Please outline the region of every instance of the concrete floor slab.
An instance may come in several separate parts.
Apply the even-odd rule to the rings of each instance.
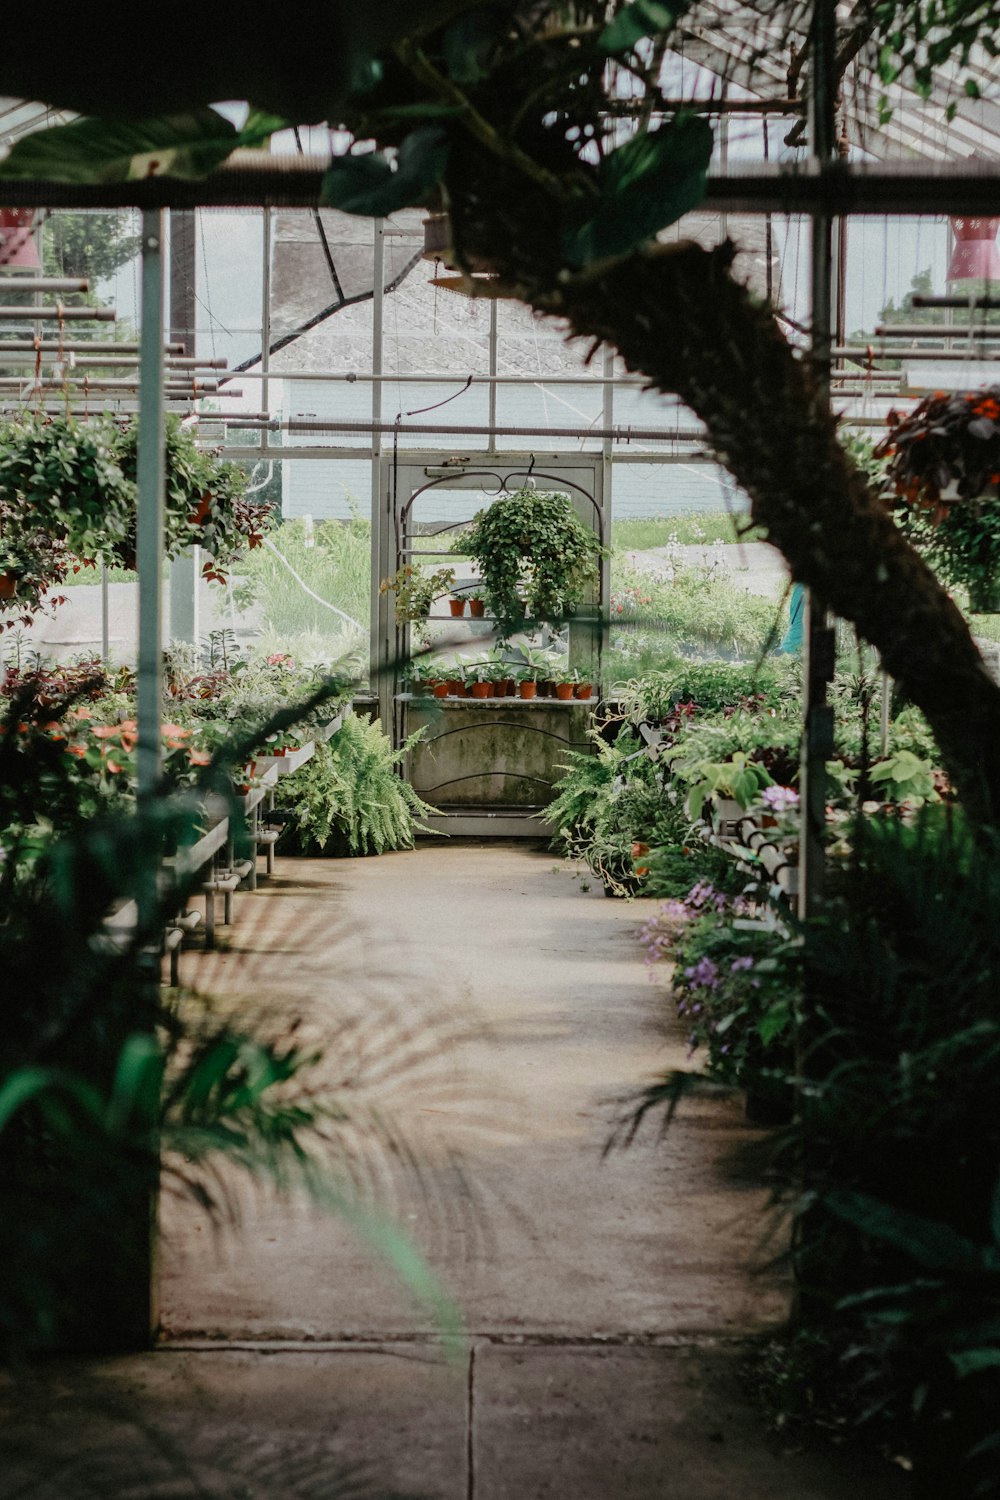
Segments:
[[[420,1186],[388,1170],[381,1188],[461,1308],[471,1332],[574,1336],[752,1331],[782,1320],[787,1296],[781,1277],[752,1270],[774,1247],[762,1248],[765,1192],[725,1170],[724,1157],[752,1138],[736,1100],[702,1100],[683,1109],[663,1143],[651,1131],[627,1152],[601,1159],[615,1100],[686,1059],[683,1037],[660,990],[649,982],[634,931],[649,907],[582,892],[544,853],[520,847],[442,842],[373,860],[284,861],[271,888],[239,903],[232,951],[196,962],[193,977],[210,992],[254,998],[305,1020],[335,1050],[343,1016],[359,1005],[375,1029],[381,1014],[389,1051],[401,1016],[415,1032],[443,1026],[449,1036],[420,1069],[371,1092],[372,1105],[391,1111],[431,1161]],[[245,1232],[221,1252],[194,1210],[166,1207],[163,1298],[164,1325],[172,1335],[279,1337],[403,1336],[434,1326],[342,1226],[309,1209],[264,1199],[250,1205]]]
[[[737,1353],[724,1349],[608,1348],[511,1349],[482,1346],[476,1350],[472,1411],[472,1492],[476,1500],[680,1500],[842,1500],[851,1493],[867,1500],[901,1500],[908,1490],[904,1473],[879,1461],[831,1449],[783,1454],[769,1444],[736,1376]]]
[[[162,1353],[83,1364],[64,1360],[0,1384],[0,1500],[330,1500],[466,1500],[466,1367],[445,1366],[429,1350],[409,1345],[391,1351]]]

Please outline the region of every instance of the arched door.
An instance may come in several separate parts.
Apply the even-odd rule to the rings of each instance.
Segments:
[[[513,663],[527,649],[547,651],[594,682],[594,695],[588,702],[563,702],[553,698],[519,699],[432,698],[415,690],[407,671],[415,655],[427,663],[459,663],[474,671],[478,662],[498,653],[489,620],[451,619],[445,599],[438,602],[425,626],[396,625],[392,594],[376,595],[373,667],[382,722],[399,747],[419,728],[424,735],[407,757],[406,774],[425,800],[437,809],[435,824],[452,833],[537,836],[547,831],[539,819],[569,749],[587,748],[586,725],[599,690],[609,574],[605,559],[590,596],[562,628],[542,624],[521,634],[506,653]],[[382,457],[379,528],[379,578],[390,576],[407,563],[418,562],[427,570],[455,565],[457,591],[470,591],[476,584],[475,567],[454,557],[452,542],[478,510],[526,485],[568,495],[577,513],[603,544],[608,532],[604,503],[602,455],[568,453],[465,456],[411,451]]]

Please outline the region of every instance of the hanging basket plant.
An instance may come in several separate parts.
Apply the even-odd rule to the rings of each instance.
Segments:
[[[895,490],[894,513],[902,530],[922,551],[946,585],[967,588],[972,612],[1000,612],[1000,386],[969,393],[933,393],[905,417],[890,413],[890,433],[875,450],[875,456],[888,459],[887,474]]]
[[[469,528],[455,539],[453,550],[474,560],[479,567],[486,609],[495,622],[498,637],[504,641],[521,628],[538,621],[559,621],[573,612],[596,577],[602,549],[593,531],[580,519],[566,494],[538,492],[527,487],[502,497],[476,514]]]
[[[272,506],[246,498],[247,476],[239,466],[221,459],[221,449],[199,450],[191,434],[181,429],[177,417],[166,418],[165,493],[165,554],[172,559],[198,545],[207,555],[202,574],[211,579],[223,582],[234,559],[246,549],[258,547],[274,521]],[[137,424],[130,422],[119,429],[114,449],[122,471],[134,487],[137,471]],[[136,539],[134,510],[130,527],[118,550],[120,562],[134,567]]]
[[[79,558],[108,557],[128,533],[134,514],[134,489],[123,474],[113,448],[114,432],[104,421],[88,425],[72,419],[31,416],[0,431],[0,503],[9,509],[8,521],[4,528],[6,540],[30,552],[37,550],[29,538],[43,533]]]

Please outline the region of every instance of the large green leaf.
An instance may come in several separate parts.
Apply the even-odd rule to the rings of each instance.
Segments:
[[[206,108],[187,113],[132,121],[87,118],[28,135],[18,142],[0,165],[0,177],[86,183],[115,182],[160,175],[188,178],[203,176],[215,169],[239,146],[257,146],[284,123],[280,118],[253,110],[241,131],[214,109]]]
[[[610,54],[618,53],[629,50],[644,37],[671,30],[681,16],[690,8],[691,0],[634,0],[624,7],[605,29],[600,38],[600,47]]]
[[[347,155],[334,160],[324,179],[320,200],[326,205],[353,214],[379,217],[421,202],[441,178],[447,164],[448,146],[444,130],[437,126],[425,126],[408,134],[400,145],[394,168],[381,154]]]
[[[713,140],[711,126],[703,117],[686,115],[655,131],[642,131],[603,159],[599,171],[600,195],[595,209],[583,222],[564,232],[563,247],[568,260],[577,265],[630,251],[695,207],[703,199]]]
[[[476,84],[486,76],[488,70],[486,65],[501,29],[501,18],[495,13],[484,9],[474,11],[455,20],[443,33],[442,50],[448,75],[455,82],[463,86]]]
[[[864,1234],[893,1245],[907,1253],[921,1266],[938,1271],[981,1272],[984,1268],[984,1255],[979,1246],[955,1232],[950,1226],[895,1207],[864,1194],[848,1190],[835,1190],[823,1195],[824,1205],[839,1217],[852,1224]]]

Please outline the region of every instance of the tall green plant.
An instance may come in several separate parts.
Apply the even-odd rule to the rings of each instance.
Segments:
[[[356,715],[349,717],[328,744],[318,744],[312,760],[278,784],[277,804],[293,815],[297,846],[304,852],[326,852],[356,855],[378,854],[393,849],[412,848],[420,819],[433,813],[397,769],[420,735],[414,735],[397,751],[378,723]]]

